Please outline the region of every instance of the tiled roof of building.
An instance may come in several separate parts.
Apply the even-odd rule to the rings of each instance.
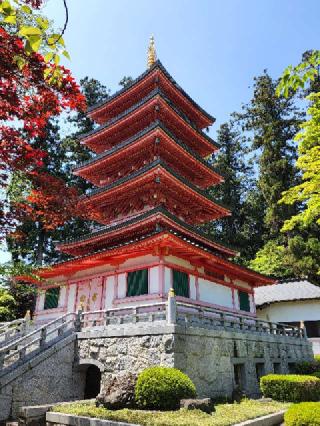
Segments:
[[[105,100],[102,101],[94,105],[88,109],[88,112],[94,111],[100,107],[104,104],[108,103],[115,98],[121,94],[127,91],[146,76],[152,72],[155,68],[159,68],[166,76],[184,96],[197,108],[206,116],[213,121],[216,119],[212,116],[193,100],[182,88],[173,78],[158,59],[152,66],[135,79],[130,82],[130,83],[123,88],[119,90]]]
[[[260,307],[274,303],[288,301],[296,301],[303,300],[320,299],[320,287],[313,284],[306,280],[293,280],[276,283],[278,284],[269,285],[261,287],[255,289],[255,300],[257,307]]]

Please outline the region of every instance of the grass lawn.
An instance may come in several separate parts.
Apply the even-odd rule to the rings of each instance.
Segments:
[[[229,426],[243,421],[273,413],[287,408],[290,404],[287,404],[273,401],[265,403],[253,400],[245,400],[238,404],[217,404],[215,413],[209,415],[198,410],[189,411],[184,409],[177,411],[169,411],[165,412],[153,411],[132,410],[126,409],[113,411],[102,408],[95,407],[92,403],[73,403],[56,406],[51,411],[84,416],[119,421],[138,424],[145,426],[203,426]]]

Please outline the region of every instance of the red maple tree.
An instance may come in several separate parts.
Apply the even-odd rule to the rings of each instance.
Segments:
[[[63,181],[47,174],[41,169],[46,152],[40,149],[35,149],[30,142],[35,138],[43,136],[49,119],[58,115],[64,110],[85,110],[85,100],[69,70],[64,67],[46,62],[43,56],[36,52],[26,52],[23,40],[17,35],[9,33],[4,27],[0,27],[0,180],[0,188],[5,191],[11,176],[18,171],[22,172],[26,179],[30,181],[33,188],[25,203],[10,204],[9,209],[7,200],[0,198],[0,238],[13,230],[15,224],[21,215],[28,215],[33,219],[40,218],[44,226],[50,229],[60,224],[73,214],[72,208],[75,204],[76,189],[68,188]],[[29,5],[36,8],[40,7],[42,0],[25,0]],[[59,78],[52,78],[56,67],[59,67]]]

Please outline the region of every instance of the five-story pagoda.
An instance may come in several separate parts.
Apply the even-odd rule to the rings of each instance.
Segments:
[[[222,309],[255,314],[253,295],[253,286],[271,283],[270,279],[233,263],[228,259],[235,255],[234,251],[214,241],[200,230],[199,225],[231,214],[229,210],[208,196],[206,189],[224,180],[204,158],[217,151],[218,146],[203,130],[213,123],[214,119],[192,100],[180,87],[157,59],[152,38],[148,54],[148,69],[142,75],[102,103],[90,109],[87,115],[101,126],[81,137],[81,142],[97,154],[93,158],[75,168],[74,173],[93,183],[96,188],[89,193],[81,196],[77,208],[89,218],[104,225],[90,234],[77,239],[61,243],[56,248],[74,257],[70,260],[56,264],[39,272],[43,279],[37,301],[36,315],[39,320],[46,320],[62,312],[76,310],[79,305],[88,310],[109,308],[166,299],[169,288],[173,287],[178,298],[197,304],[217,307]]]

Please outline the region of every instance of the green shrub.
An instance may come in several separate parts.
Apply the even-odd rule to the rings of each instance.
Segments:
[[[320,359],[315,359],[311,361],[303,361],[295,363],[293,368],[293,372],[296,374],[311,374],[320,371]]]
[[[316,372],[312,374],[312,376],[317,377],[320,379],[320,371],[316,371]]]
[[[305,402],[298,404],[292,405],[285,414],[284,418],[286,426],[320,426],[320,402]]]
[[[292,402],[313,401],[320,401],[320,379],[314,376],[300,375],[278,375],[270,374],[261,378],[260,383],[260,387],[262,392],[265,397],[269,397],[275,400]]]
[[[319,355],[315,355],[314,358],[316,361],[320,363],[320,353]]]
[[[196,396],[196,390],[194,385],[190,378],[179,370],[173,368],[156,366],[156,367],[147,368],[139,374],[136,385],[135,394],[136,403],[139,408],[145,409],[168,410],[173,410],[179,408],[180,399],[188,398],[192,398]]]

